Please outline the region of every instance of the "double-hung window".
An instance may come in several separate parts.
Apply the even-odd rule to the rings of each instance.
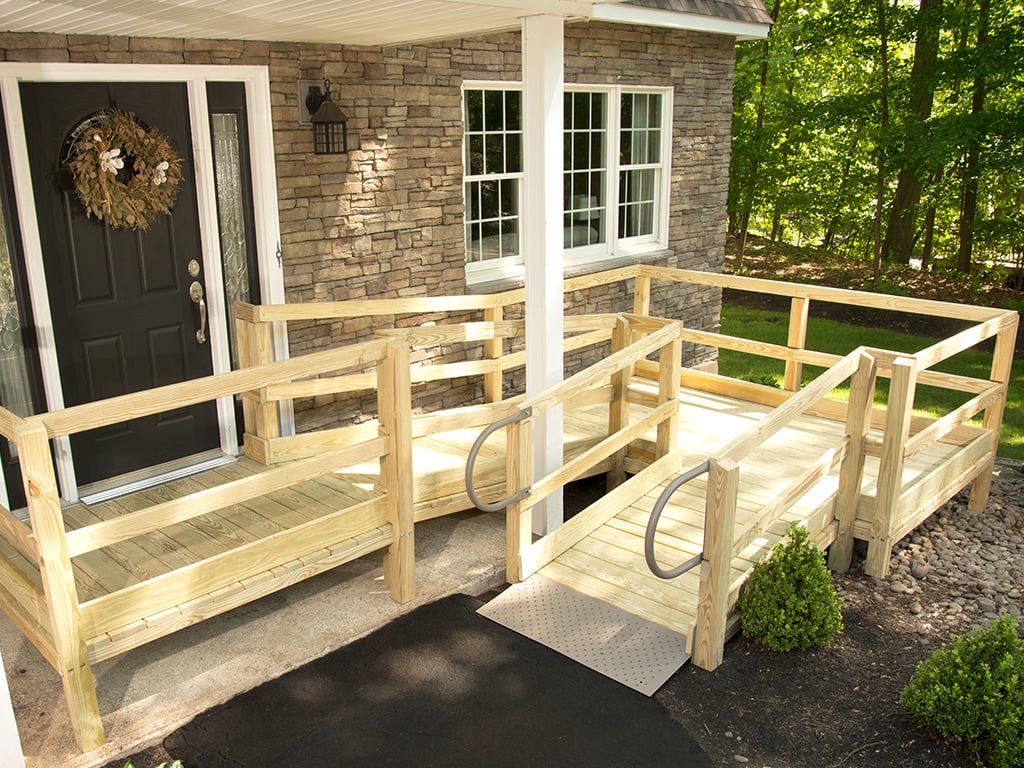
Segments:
[[[666,247],[671,135],[671,89],[569,85],[565,87],[563,148],[564,164],[562,214],[565,261],[571,265],[581,265],[632,253]],[[523,255],[520,248],[521,200],[528,190],[523,190],[521,92],[518,84],[467,84],[464,94],[465,221],[467,276],[473,282],[522,274]]]
[[[513,269],[522,262],[519,239],[523,172],[522,155],[521,95],[520,89],[500,88],[472,88],[464,91],[465,238],[467,265],[482,265],[492,270]]]

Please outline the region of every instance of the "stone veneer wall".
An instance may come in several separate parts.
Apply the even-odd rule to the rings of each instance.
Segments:
[[[289,302],[466,293],[463,229],[461,87],[463,80],[518,80],[521,75],[521,49],[519,33],[394,48],[353,47],[310,44],[0,33],[1,60],[162,64],[237,64],[269,66],[286,293]],[[731,37],[593,23],[565,26],[565,76],[568,83],[674,86],[674,119],[669,249],[641,257],[649,263],[720,272],[724,257],[734,51]],[[350,115],[348,155],[315,156],[309,127],[298,125],[298,78],[330,78],[335,101]],[[652,312],[682,320],[690,327],[716,329],[720,314],[720,291],[679,286],[656,291]],[[368,335],[369,320],[291,325],[290,342],[294,354]],[[573,312],[630,310],[633,300],[624,290],[594,289],[568,309]],[[453,382],[418,401],[426,407],[448,407],[471,401],[480,394],[476,382]],[[302,405],[305,427],[352,415],[352,408],[327,399]],[[692,365],[714,364],[711,350],[687,348],[683,360]],[[396,320],[410,325],[423,321],[417,317]],[[620,266],[633,258],[595,267]],[[472,289],[508,289],[509,284]]]

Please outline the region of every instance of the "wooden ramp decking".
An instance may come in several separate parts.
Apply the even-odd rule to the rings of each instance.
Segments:
[[[543,553],[526,552],[524,569],[539,576],[684,636],[687,658],[695,652],[694,641],[701,631],[699,621],[702,571],[700,565],[668,581],[651,572],[645,558],[645,532],[657,500],[672,480],[753,428],[773,411],[769,406],[706,391],[684,389],[680,392],[679,449],[642,470],[532,547]],[[799,496],[766,528],[758,522],[772,506],[799,485],[825,453],[844,450],[846,426],[832,419],[804,415],[792,421],[744,458],[735,513],[735,530],[748,532],[740,536],[728,569],[726,638],[739,630],[738,596],[753,566],[781,540],[789,523],[800,523],[812,533],[812,541],[823,551],[836,539],[839,527],[834,518],[839,482],[838,463],[811,483],[804,482]],[[900,516],[894,528],[899,539],[984,469],[986,452],[991,436],[980,430],[965,444],[936,442],[909,459],[904,466]],[[655,555],[663,568],[669,569],[704,553],[708,477],[705,473],[679,488],[667,502],[655,535]],[[879,465],[878,457],[866,457],[854,533],[856,538],[871,539]],[[519,626],[516,630],[531,635],[529,627]]]

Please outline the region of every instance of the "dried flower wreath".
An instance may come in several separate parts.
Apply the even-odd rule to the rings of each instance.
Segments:
[[[148,229],[158,215],[171,212],[181,179],[181,159],[163,134],[142,124],[134,115],[120,111],[103,112],[86,123],[74,143],[68,164],[77,194],[88,215],[107,222],[114,228]]]

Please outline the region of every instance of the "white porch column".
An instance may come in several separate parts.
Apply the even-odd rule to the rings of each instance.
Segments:
[[[560,382],[563,377],[563,226],[562,222],[564,47],[563,19],[559,16],[541,15],[525,17],[522,23],[524,164],[523,217],[525,269],[527,363],[526,368],[527,397]],[[562,465],[563,416],[560,409],[534,421],[534,478],[539,479]],[[533,531],[542,535],[559,526],[563,520],[561,491],[534,508]]]
[[[14,714],[13,707],[2,657],[0,655],[0,766],[7,768],[26,768]]]

